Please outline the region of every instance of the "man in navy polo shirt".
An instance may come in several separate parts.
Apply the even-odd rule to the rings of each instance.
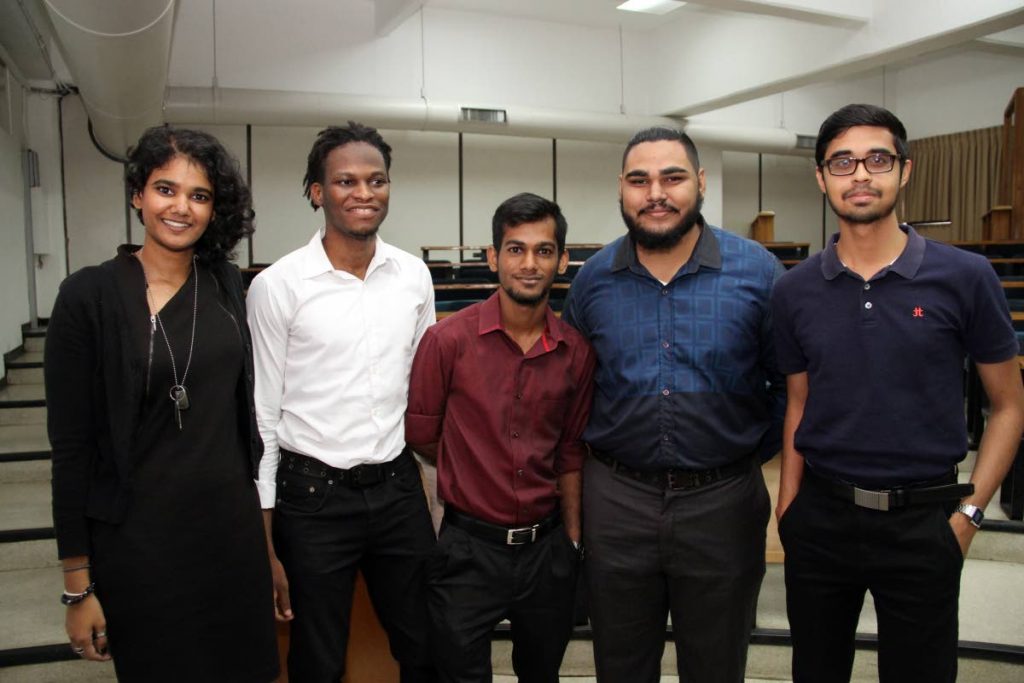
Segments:
[[[629,232],[586,261],[572,283],[563,316],[592,342],[598,359],[594,403],[585,435],[593,456],[584,464],[583,527],[597,678],[602,683],[646,683],[660,681],[668,613],[671,617],[680,678],[690,683],[742,683],[748,643],[765,564],[765,533],[771,507],[759,465],[779,450],[784,403],[783,378],[776,370],[770,330],[769,293],[783,267],[763,246],[706,224],[701,215],[706,180],[693,141],[681,131],[655,127],[637,133],[625,149],[619,187],[621,214]]]
[[[853,661],[855,632],[866,589],[872,592],[878,620],[880,681],[941,683],[956,680],[959,582],[963,560],[986,506],[1014,458],[1024,424],[1024,396],[1017,359],[1018,348],[1000,281],[984,258],[919,236],[909,225],[899,225],[894,210],[900,189],[908,182],[912,166],[902,123],[888,110],[869,105],[849,105],[832,114],[821,126],[816,146],[817,180],[839,220],[840,231],[823,249],[783,277],[772,294],[779,367],[787,376],[788,393],[778,514],[784,548],[788,613],[793,639],[793,676],[795,682],[849,681]],[[956,465],[968,451],[961,375],[966,355],[975,362],[992,407],[969,484],[957,484]]]

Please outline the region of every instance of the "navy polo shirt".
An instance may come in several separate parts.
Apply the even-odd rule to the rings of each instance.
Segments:
[[[563,311],[563,318],[579,330],[592,344],[597,356],[594,403],[583,440],[631,468],[648,471],[672,468],[703,469],[726,465],[756,452],[769,458],[779,450],[785,400],[783,376],[776,370],[770,323],[770,290],[783,269],[779,261],[759,244],[711,226],[704,227],[690,259],[668,283],[663,285],[639,263],[633,241],[626,235],[611,243],[587,261],[573,280]]]
[[[967,448],[962,371],[966,355],[981,363],[1003,362],[1017,355],[1018,347],[1005,296],[994,270],[984,257],[919,236],[910,226],[901,226],[909,238],[900,258],[866,282],[839,262],[835,235],[823,251],[804,261],[781,278],[772,295],[779,368],[785,374],[808,372],[809,392],[794,446],[818,474],[868,486],[884,487],[933,479],[949,472],[965,455]]]

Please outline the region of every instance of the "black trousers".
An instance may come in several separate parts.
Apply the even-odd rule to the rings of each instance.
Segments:
[[[492,679],[491,638],[495,626],[506,617],[511,623],[513,669],[521,683],[559,683],[558,671],[573,628],[573,611],[579,557],[560,524],[536,542],[515,546],[500,545],[480,539],[459,528],[442,522],[438,545],[428,564],[429,610],[433,628],[433,643],[441,680],[447,683],[483,683]]]
[[[679,678],[688,683],[742,683],[759,590],[765,570],[765,542],[770,503],[759,463],[751,458],[749,471],[696,489],[672,491],[641,483],[615,472],[592,457],[584,465],[583,527],[597,678],[600,683],[657,683],[661,678],[661,660],[664,652],[667,617],[671,612]]]
[[[878,679],[883,683],[943,683],[957,680],[958,601],[963,555],[947,518],[956,502],[909,507],[885,512],[861,508],[833,496],[806,473],[798,494],[780,522],[779,530],[785,553],[785,577],[788,615],[793,641],[793,677],[795,682],[832,683],[849,682],[854,658],[855,633],[866,590],[872,592],[878,621]]]
[[[423,570],[426,558],[436,544],[418,469],[412,457],[404,451],[394,462],[393,472],[383,482],[363,488],[353,488],[334,480],[286,468],[284,455],[278,473],[278,496],[273,525],[275,548],[288,576],[294,618],[291,627],[288,667],[290,683],[338,683],[344,674],[355,574],[362,570],[373,606],[388,636],[392,655],[399,663],[403,683],[437,680],[427,642],[428,627]]]

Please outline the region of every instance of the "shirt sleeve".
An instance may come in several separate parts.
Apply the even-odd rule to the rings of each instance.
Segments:
[[[988,263],[982,263],[977,266],[978,277],[974,286],[972,300],[967,302],[968,311],[966,316],[965,343],[969,355],[977,363],[994,363],[1008,360],[1019,354],[1019,347],[1002,284],[994,270]]]
[[[440,441],[447,398],[450,386],[453,353],[446,353],[435,327],[426,330],[421,339],[413,361],[410,379],[409,399],[405,422],[405,440],[415,450],[420,446],[435,444]]]
[[[95,468],[99,438],[96,432],[95,391],[97,358],[96,335],[90,332],[83,301],[69,302],[69,293],[62,285],[49,320],[44,355],[44,370],[47,401],[47,424],[52,453],[52,506],[59,558],[90,555],[89,531],[85,511],[90,479]]]
[[[772,336],[777,366],[778,371],[784,375],[796,374],[807,370],[808,362],[796,337],[794,326],[794,317],[789,304],[787,279],[793,276],[788,274],[776,283],[771,296],[771,320]]]
[[[581,438],[589,419],[593,397],[594,385],[593,379],[596,365],[596,356],[589,343],[582,341],[583,349],[577,356],[579,360],[575,368],[575,389],[572,400],[567,412],[563,430],[556,452],[555,467],[557,473],[560,474],[581,470],[588,449]]]
[[[586,279],[586,265],[585,263],[571,283],[564,302],[561,319],[576,329],[586,338],[590,339],[590,331],[587,327],[581,311],[582,298],[585,288],[584,280]]]
[[[413,351],[415,352],[427,329],[436,322],[435,297],[432,279],[429,270],[424,263],[422,264],[421,273],[423,281],[422,285],[425,292],[425,296],[424,301],[418,315],[413,344]]]
[[[762,440],[758,450],[761,461],[765,462],[773,457],[781,450],[783,424],[786,408],[786,386],[785,377],[779,368],[775,344],[774,324],[772,308],[769,301],[765,314],[760,335],[760,363],[765,373],[770,415],[770,425]],[[769,286],[772,291],[785,270],[780,261],[773,256],[773,271]]]
[[[274,508],[276,496],[276,475],[280,457],[277,429],[281,416],[285,364],[287,351],[289,317],[286,313],[282,293],[274,291],[273,285],[261,276],[257,276],[250,286],[246,301],[248,322],[252,336],[255,376],[255,388],[254,395],[258,428],[264,444],[264,452],[259,465],[257,487],[262,509]]]

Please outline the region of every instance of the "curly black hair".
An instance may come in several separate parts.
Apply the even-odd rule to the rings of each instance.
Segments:
[[[314,183],[323,184],[326,158],[334,149],[350,143],[363,142],[375,147],[383,157],[386,172],[390,172],[392,149],[375,128],[350,120],[346,127],[332,126],[320,131],[307,158],[307,169],[303,180],[304,186],[304,194],[315,211],[320,207],[311,200],[311,188]]]
[[[235,258],[234,248],[242,238],[254,233],[251,193],[243,178],[237,161],[216,138],[205,132],[162,125],[147,129],[134,147],[129,150],[124,177],[129,199],[142,193],[153,171],[167,164],[178,154],[198,164],[205,172],[213,187],[213,217],[195,246],[195,254],[201,263],[209,264]],[[143,220],[141,209],[136,209],[139,220]]]

